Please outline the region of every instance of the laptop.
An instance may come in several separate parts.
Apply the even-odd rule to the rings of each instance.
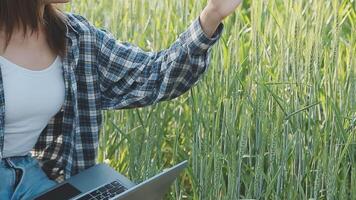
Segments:
[[[111,200],[162,200],[169,189],[173,182],[187,165],[187,161],[184,161],[156,175],[141,183],[137,184],[134,183],[124,176],[117,172],[112,168],[106,164],[98,164],[72,177],[50,189],[34,197],[34,200]]]

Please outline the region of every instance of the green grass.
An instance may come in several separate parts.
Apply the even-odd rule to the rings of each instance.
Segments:
[[[99,161],[106,161],[133,180],[139,182],[184,159],[189,159],[189,167],[175,183],[166,199],[221,199],[225,200],[244,199],[356,199],[356,16],[354,0],[273,0],[246,0],[239,10],[225,21],[225,30],[220,42],[213,47],[210,68],[197,85],[191,91],[175,100],[140,109],[124,110],[105,112],[105,124],[101,133]],[[187,26],[198,16],[206,1],[194,0],[75,0],[66,8],[87,17],[95,26],[108,28],[119,40],[133,43],[148,51],[156,51],[168,47]]]

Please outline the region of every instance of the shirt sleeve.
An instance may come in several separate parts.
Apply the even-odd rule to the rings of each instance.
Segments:
[[[221,36],[223,29],[223,24],[220,24],[214,35],[210,38],[206,36],[202,29],[199,18],[197,18],[189,27],[186,31],[182,33],[174,43],[167,49],[156,52],[148,52],[128,43],[121,43],[114,38],[112,34],[104,29],[96,29],[96,42],[99,78],[100,84],[102,104],[102,109],[119,109],[141,107],[154,104],[161,101],[174,99],[187,91],[198,82],[199,78],[206,70],[209,64],[209,56],[211,47]]]

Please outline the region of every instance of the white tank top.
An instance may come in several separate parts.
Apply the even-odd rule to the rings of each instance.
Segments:
[[[65,90],[62,69],[62,63],[60,58],[58,55],[54,61],[48,68],[41,70],[32,70],[19,66],[0,56],[0,64],[2,72],[2,76],[4,89],[5,105],[5,124],[4,147],[4,157],[19,156],[28,154],[33,148],[36,143],[41,132],[45,128],[49,121],[61,108],[64,102]]]

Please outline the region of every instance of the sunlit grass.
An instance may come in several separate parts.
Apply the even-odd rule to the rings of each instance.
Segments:
[[[105,112],[105,124],[101,135],[99,161],[109,160],[111,165],[135,181],[139,182],[185,159],[189,159],[189,166],[172,188],[169,199],[304,199],[356,199],[356,48],[356,17],[354,0],[283,0],[268,1],[255,0],[244,2],[242,8],[226,20],[224,33],[219,43],[214,46],[209,69],[197,86],[188,93],[173,101],[165,102],[146,108]],[[148,51],[156,51],[168,47],[189,24],[198,16],[206,1],[180,0],[76,0],[66,8],[87,17],[95,26],[108,28],[119,40],[133,43]]]

